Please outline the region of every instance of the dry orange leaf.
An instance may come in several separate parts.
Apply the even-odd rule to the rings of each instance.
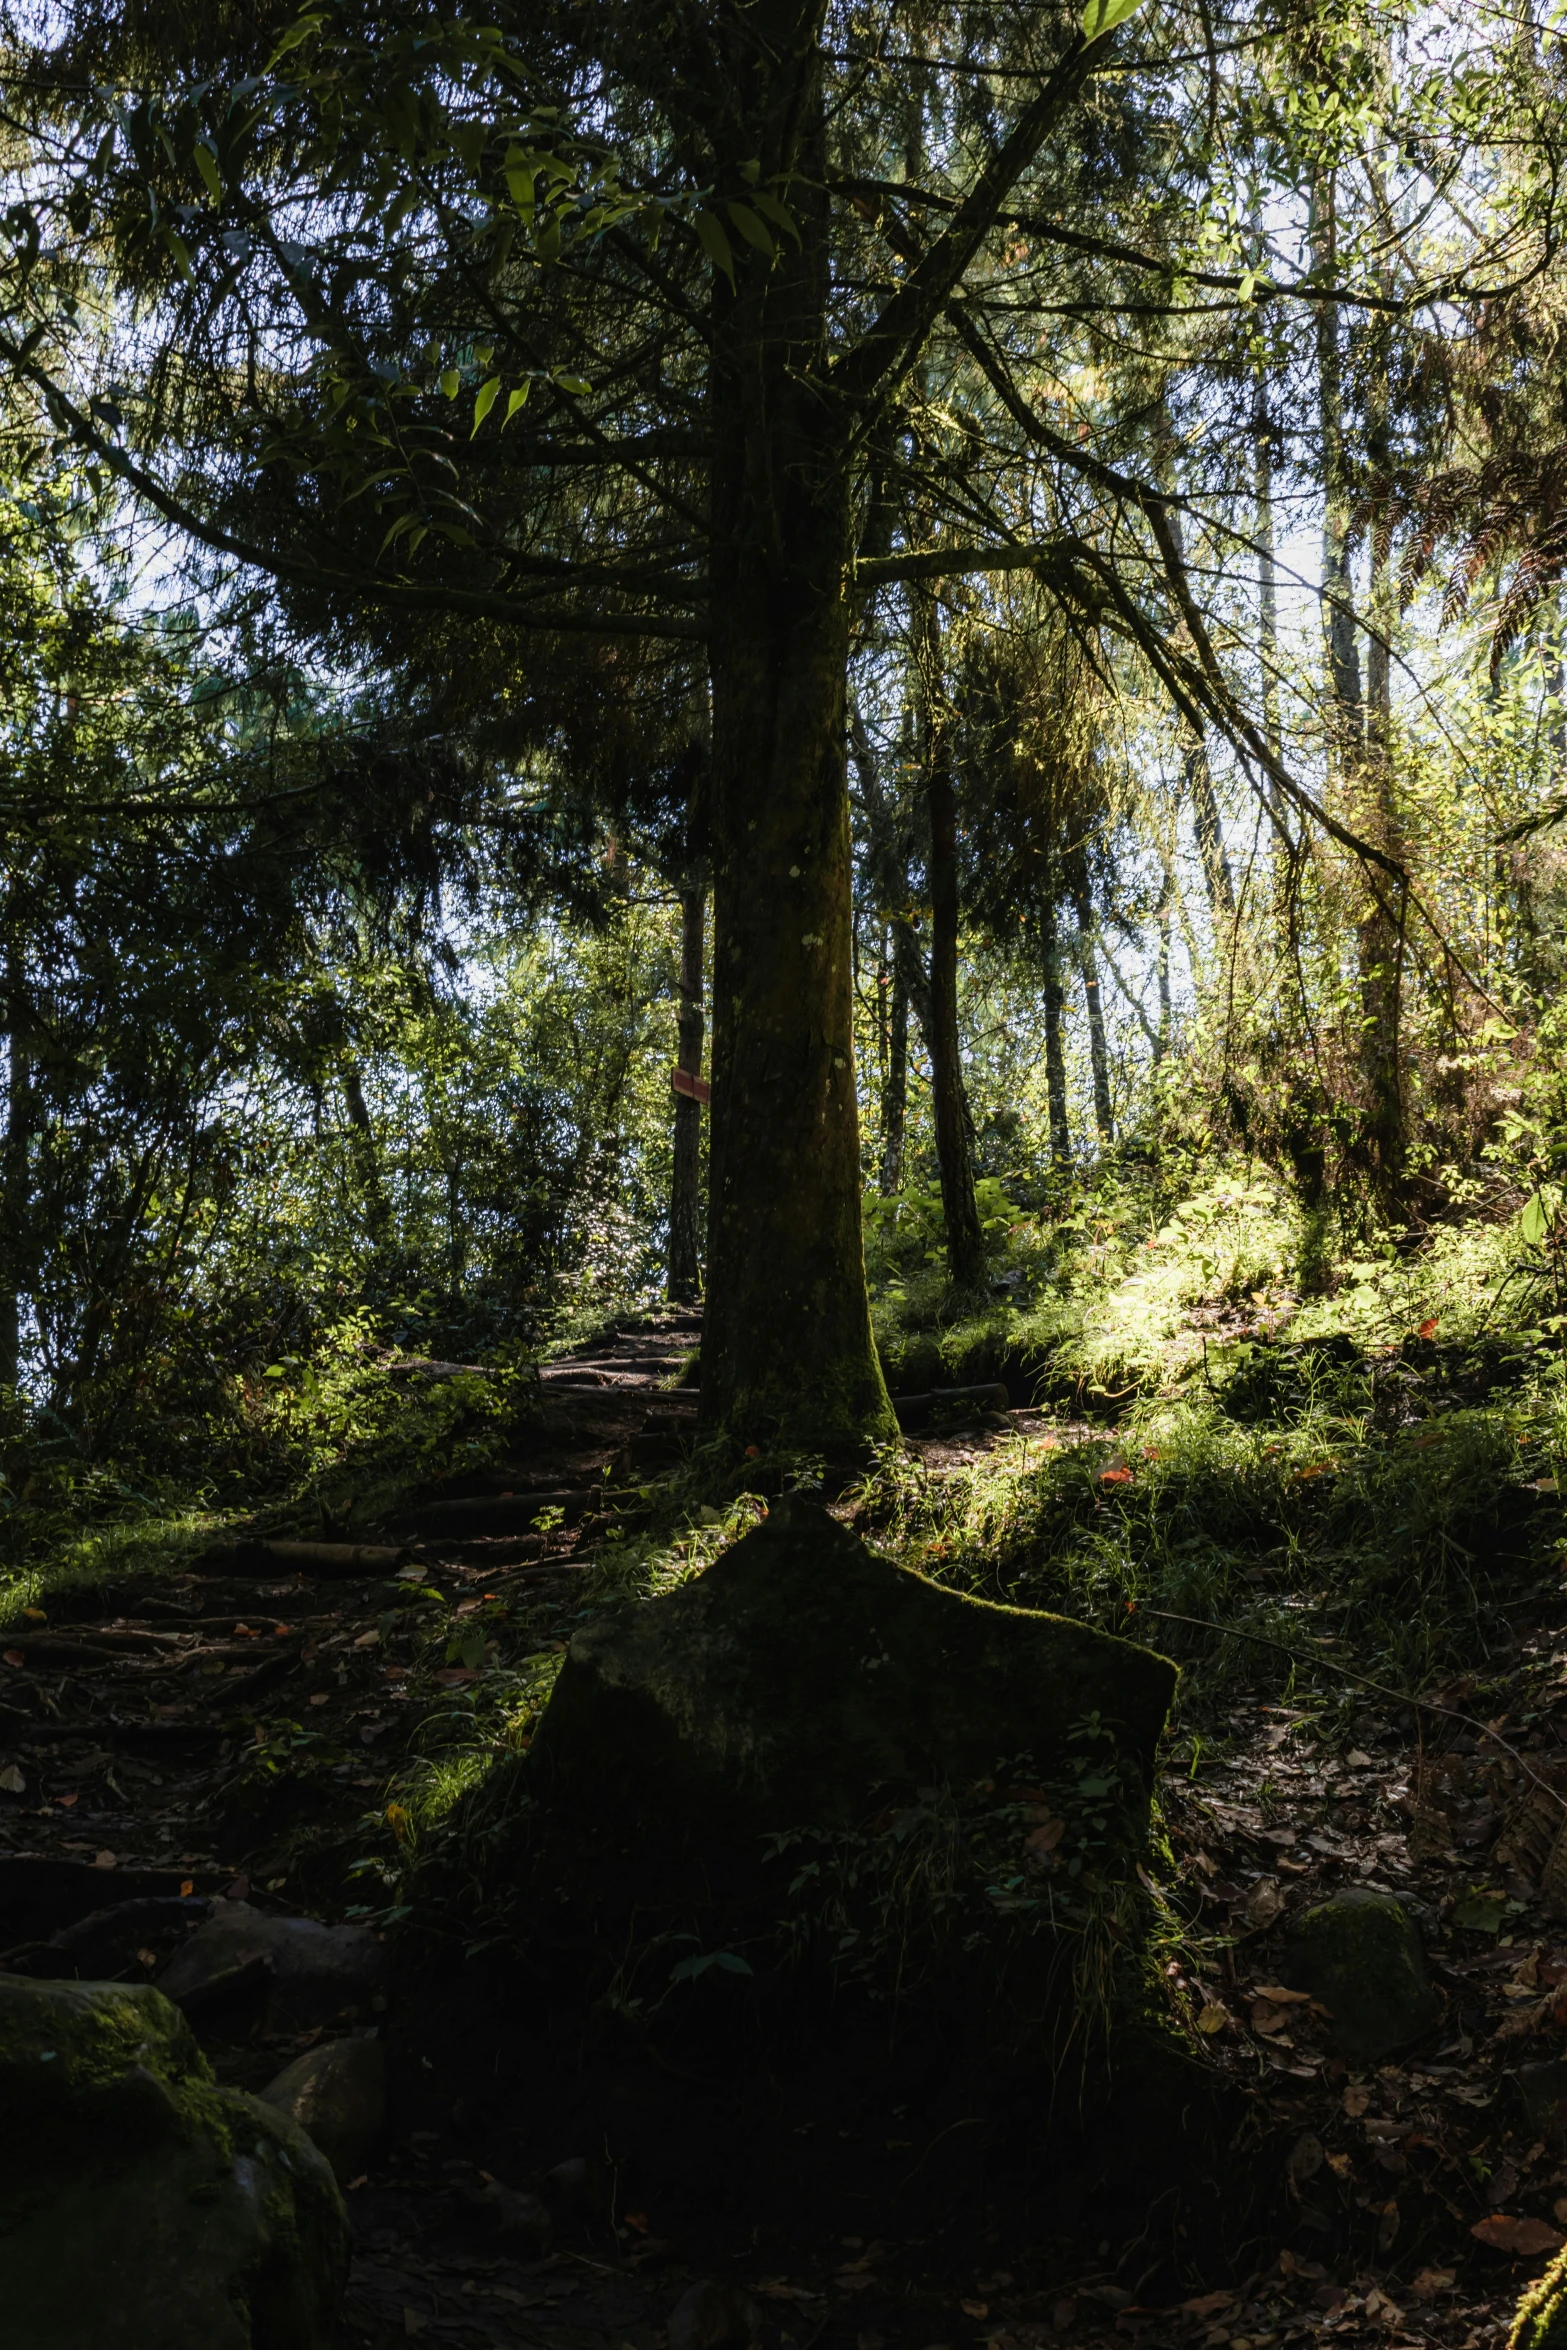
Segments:
[[[1559,2249],[1564,2241],[1560,2231],[1543,2220],[1493,2213],[1473,2224],[1470,2232],[1477,2239],[1495,2249],[1522,2255],[1534,2255]]]
[[[1439,1321],[1437,1317],[1429,1317],[1421,1322],[1418,1327],[1416,1335],[1423,1340],[1428,1340],[1436,1336],[1439,1326]]]
[[[181,1898],[189,1898],[194,1892],[194,1884],[192,1880],[186,1879],[181,1882],[180,1891]]]
[[[1100,1483],[1122,1484],[1133,1481],[1133,1472],[1125,1466],[1105,1469],[1100,1476]]]

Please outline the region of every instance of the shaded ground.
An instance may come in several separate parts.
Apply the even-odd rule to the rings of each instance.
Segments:
[[[1157,2197],[1086,2241],[1018,2187],[1020,2119],[927,2109],[870,2143],[849,2084],[780,2080],[767,2110],[726,2101],[722,2079],[659,2081],[616,2049],[555,2044],[556,2020],[506,2015],[504,1976],[470,1964],[417,2043],[393,2049],[403,2088],[387,2153],[349,2195],[359,2247],[343,2334],[347,2342],[437,2341],[654,2350],[692,2279],[716,2276],[751,2296],[772,2350],[950,2350],[1143,2339],[1233,2350],[1313,2337],[1488,2344],[1567,2222],[1567,1932],[1540,1899],[1561,1811],[1526,1773],[1550,1779],[1567,1729],[1567,1608],[1555,1572],[1516,1599],[1513,1654],[1487,1666],[1487,1724],[1503,1741],[1368,1697],[1345,1746],[1312,1703],[1240,1702],[1220,1739],[1164,1790],[1169,1845],[1155,1876],[1170,1905],[1169,1994],[1209,2072],[1233,2094],[1235,2162],[1257,2170],[1268,2223],[1238,2221],[1227,2256],[1156,2257]],[[150,1975],[214,1894],[335,1919],[367,1899],[354,1865],[383,1830],[386,1781],[434,1711],[514,1661],[569,1639],[590,1559],[694,1421],[694,1397],[669,1390],[696,1329],[672,1316],[547,1367],[539,1423],[520,1432],[511,1461],[433,1496],[407,1565],[337,1578],[231,1553],[184,1573],[67,1596],[8,1637],[0,1672],[0,1946],[27,1967],[29,1945],[133,1896],[184,1897],[193,1907],[141,1926],[126,1971]],[[1417,1905],[1444,2013],[1437,2031],[1381,2068],[1350,2068],[1304,2004],[1273,2000],[1291,1916],[1344,1883],[1387,1887]],[[199,2027],[223,2076],[257,2086],[314,2038],[218,2015]],[[932,1475],[952,1474],[1016,1439],[993,1425],[915,1441]],[[742,2210],[719,2176],[757,2130],[769,2132],[770,2197]],[[548,2247],[510,2197],[569,2161],[580,2171],[553,2187]],[[1175,2131],[1143,2156],[1175,2173],[1198,2151]],[[1013,1425],[1069,1444],[1079,1430],[1020,1412]],[[471,2083],[489,2071],[499,2089],[477,2102]]]

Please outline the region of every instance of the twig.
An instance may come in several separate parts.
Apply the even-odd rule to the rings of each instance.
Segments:
[[[1275,1638],[1237,1627],[1133,1603],[1133,1612],[1156,1619],[1180,1623],[1270,1647],[1298,1664],[1319,1664],[1362,1687],[1397,1704],[1453,1720],[1495,1742],[1512,1758],[1525,1777],[1543,1790],[1566,1812],[1567,1797],[1532,1767],[1509,1741],[1490,1725],[1455,1708],[1405,1693],[1379,1682],[1317,1652],[1303,1652]]]

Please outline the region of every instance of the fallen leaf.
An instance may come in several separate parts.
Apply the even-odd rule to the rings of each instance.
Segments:
[[[1297,1839],[1297,1830],[1291,1826],[1281,1826],[1262,1830],[1263,1840],[1282,1847],[1293,1845]]]
[[[3,1652],[3,1660],[6,1665],[17,1670],[25,1665],[25,1659],[22,1653],[15,1649],[9,1649]]]
[[[1417,1337],[1423,1340],[1428,1340],[1434,1338],[1439,1328],[1439,1321],[1437,1317],[1428,1317],[1419,1324],[1416,1333]]]
[[[25,1618],[30,1621],[44,1623],[48,1621],[46,1611],[35,1607],[25,1607],[22,1612]]]
[[[183,1898],[189,1898],[194,1892],[194,1884],[192,1880],[186,1879],[181,1882],[179,1895]]]
[[[1281,1986],[1270,1984],[1258,1984],[1255,1988],[1257,1997],[1281,2005],[1304,2002],[1309,2003],[1311,1994]]]
[[[26,1779],[18,1766],[11,1764],[0,1770],[0,1791],[16,1794],[23,1794],[26,1790]]]
[[[1289,2020],[1286,2011],[1274,2005],[1266,1999],[1259,1999],[1253,2002],[1250,2012],[1250,2021],[1253,2029],[1264,2036],[1281,2032]]]
[[[1366,2112],[1371,2100],[1371,2089],[1363,2084],[1350,2084],[1343,2092],[1342,2109],[1347,2118],[1357,2119]]]
[[[624,2224],[645,2237],[651,2230],[651,2224],[647,2214],[637,2209],[637,2211],[627,2211],[624,2216]]]
[[[1553,1476],[1546,1476],[1531,1482],[1529,1489],[1542,1493],[1548,1493],[1555,1494],[1558,1490],[1558,1480]]]
[[[372,1628],[357,1637],[352,1644],[355,1650],[364,1650],[380,1644],[382,1636],[378,1628]]]
[[[973,2319],[982,2320],[989,2316],[989,2304],[984,2301],[963,2300],[959,2305],[963,2313]]]
[[[1252,1886],[1247,1895],[1244,1906],[1244,1913],[1250,1925],[1263,1930],[1273,1924],[1283,1912],[1286,1905],[1284,1892],[1274,1877],[1262,1877]]]
[[[100,1869],[115,1869],[118,1865],[117,1856],[110,1850],[104,1849],[97,1852],[94,1859],[94,1866]]]
[[[1101,1471],[1098,1481],[1104,1484],[1123,1484],[1133,1481],[1133,1471],[1125,1467],[1112,1467]]]
[[[1066,1820],[1056,1816],[1033,1830],[1024,1840],[1025,1851],[1040,1853],[1053,1851],[1066,1831]]]
[[[1560,2249],[1564,2240],[1560,2231],[1542,2220],[1494,2213],[1474,2223],[1470,2231],[1475,2238],[1495,2249],[1527,2256]]]
[[[1296,2142],[1286,2161],[1286,2168],[1291,2177],[1298,2182],[1314,2178],[1323,2166],[1325,2159],[1324,2149],[1319,2139],[1311,2133],[1306,2133]]]
[[[150,1947],[140,1947],[136,1954],[138,1962],[150,1971],[156,1968],[158,1964],[157,1954]]]
[[[1210,2316],[1234,2303],[1235,2297],[1233,2292],[1218,2290],[1183,2302],[1180,2306],[1184,2312],[1200,2318]]]
[[[1345,1759],[1348,1767],[1356,1769],[1363,1769],[1372,1767],[1372,1758],[1358,1748],[1350,1750]]]
[[[1553,2213],[1558,2222],[1567,2227],[1567,2197],[1557,2199],[1553,2206]]]
[[[1349,2177],[1353,2170],[1352,2158],[1348,2154],[1341,2152],[1334,2152],[1327,2155],[1328,2167],[1338,2176],[1342,2178]]]
[[[323,1706],[330,1702],[330,1692],[318,1691],[310,1694],[308,1701],[312,1707]],[[436,1678],[444,1678],[439,1674]]]
[[[1196,2019],[1197,2030],[1207,2035],[1212,2035],[1224,2029],[1229,2020],[1227,2012],[1221,2005],[1210,2002],[1203,2006]]]
[[[1432,2300],[1440,2293],[1449,2290],[1455,2281],[1456,2271],[1432,2267],[1421,2269],[1410,2284],[1410,2292],[1417,2300]]]

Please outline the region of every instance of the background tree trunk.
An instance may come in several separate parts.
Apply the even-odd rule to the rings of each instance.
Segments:
[[[932,917],[928,1043],[931,1061],[933,1118],[950,1276],[963,1289],[977,1286],[983,1275],[984,1251],[974,1185],[969,1115],[962,1072],[957,989],[960,915],[956,835],[957,805],[945,722],[942,636],[935,598],[916,594],[916,619],[921,658],[923,759],[929,820],[929,887]]]
[[[678,1304],[694,1304],[700,1293],[700,1199],[701,1105],[694,1099],[676,1095],[674,1109],[668,1276],[668,1296]],[[682,933],[677,1066],[692,1077],[700,1076],[705,1028],[704,993],[706,890],[689,887],[681,892]]]
[[[1088,1027],[1096,1126],[1102,1144],[1109,1144],[1115,1137],[1109,1078],[1109,1061],[1094,941],[1094,916],[1086,856],[1080,844],[1072,856],[1069,871],[1069,884],[1077,925],[1076,951],[1083,983]]]
[[[33,1088],[25,983],[21,959],[13,940],[8,942],[5,963],[5,1014],[8,1054],[5,1137],[0,1150],[0,1388],[15,1389],[19,1381],[25,1278],[24,1256],[29,1203],[29,1176],[33,1121]]]
[[[878,1186],[884,1196],[894,1195],[903,1188],[907,1105],[909,995],[900,959],[894,954],[890,959],[887,1016],[887,1051],[881,1107],[882,1152]]]
[[[1047,875],[1039,906],[1043,976],[1046,1079],[1052,1163],[1063,1167],[1071,1158],[1064,1048],[1064,990],[1061,970],[1058,914],[1054,883]]]

